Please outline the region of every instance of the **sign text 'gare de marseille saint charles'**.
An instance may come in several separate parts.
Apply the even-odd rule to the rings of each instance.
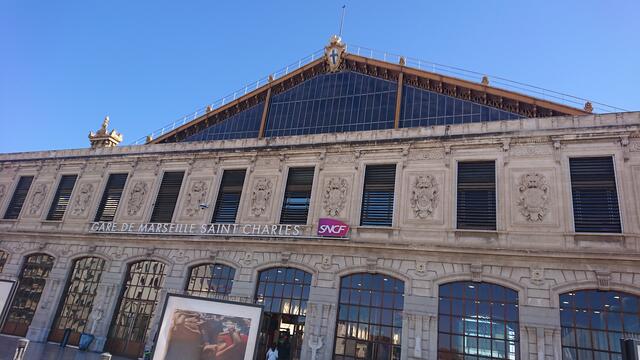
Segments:
[[[307,225],[273,224],[222,224],[212,223],[200,224],[154,223],[127,223],[105,222],[91,222],[89,227],[90,232],[99,233],[117,233],[150,234],[195,235],[243,236],[281,236],[300,237],[311,236],[306,231]],[[338,237],[345,238],[348,234],[349,226],[335,219],[322,218],[319,221],[316,235],[323,237]]]

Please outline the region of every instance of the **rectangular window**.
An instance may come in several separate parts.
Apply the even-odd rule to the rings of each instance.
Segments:
[[[129,174],[111,174],[108,180],[94,221],[98,221],[109,222],[113,221],[119,204],[128,175]]]
[[[496,230],[496,201],[495,178],[495,161],[475,161],[473,162],[462,162],[458,163],[457,206],[457,228],[462,229]]]
[[[7,209],[5,213],[4,219],[17,219],[20,213],[26,198],[34,177],[32,176],[22,176],[20,178],[11,200]]]
[[[588,158],[576,158],[570,159],[570,170],[575,228],[575,232],[592,232],[621,233],[621,227],[614,168],[612,157],[590,157]]]
[[[220,187],[217,197],[214,212],[211,223],[235,223],[245,177],[246,170],[227,170],[224,171]]]
[[[158,192],[150,221],[152,223],[170,223],[172,219],[184,176],[184,172],[165,172]]]
[[[306,224],[308,212],[315,168],[311,167],[307,168],[290,168],[289,170],[280,219],[280,224]]]
[[[61,177],[61,178],[54,198],[50,208],[47,216],[47,220],[56,221],[60,221],[63,217],[69,203],[71,195],[77,179],[77,175],[65,175]]]
[[[391,165],[371,165],[366,167],[362,203],[361,216],[360,225],[385,226],[391,226],[393,217],[394,197],[396,170],[396,164]]]

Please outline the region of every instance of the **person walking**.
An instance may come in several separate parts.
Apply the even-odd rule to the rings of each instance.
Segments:
[[[278,358],[278,351],[276,346],[275,343],[271,345],[266,354],[266,360],[277,360]]]

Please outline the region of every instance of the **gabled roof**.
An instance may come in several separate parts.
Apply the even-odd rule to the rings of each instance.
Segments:
[[[587,111],[512,91],[490,86],[484,80],[479,83],[405,66],[403,57],[397,64],[349,53],[344,51],[341,55],[339,66],[332,64],[328,51],[321,57],[280,78],[271,80],[266,84],[233,101],[214,109],[208,109],[206,113],[175,129],[147,142],[148,143],[159,143],[179,141],[201,130],[224,120],[242,111],[268,100],[272,93],[277,94],[287,90],[317,75],[335,71],[351,71],[395,82],[401,79],[403,84],[505,111],[527,118],[589,114]],[[264,106],[259,134],[263,135],[268,106]]]

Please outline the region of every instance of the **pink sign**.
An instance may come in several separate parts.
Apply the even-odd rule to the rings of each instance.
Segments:
[[[334,219],[324,218],[320,218],[319,221],[317,233],[318,236],[333,237],[342,237],[346,236],[349,230],[349,226],[340,221]]]

